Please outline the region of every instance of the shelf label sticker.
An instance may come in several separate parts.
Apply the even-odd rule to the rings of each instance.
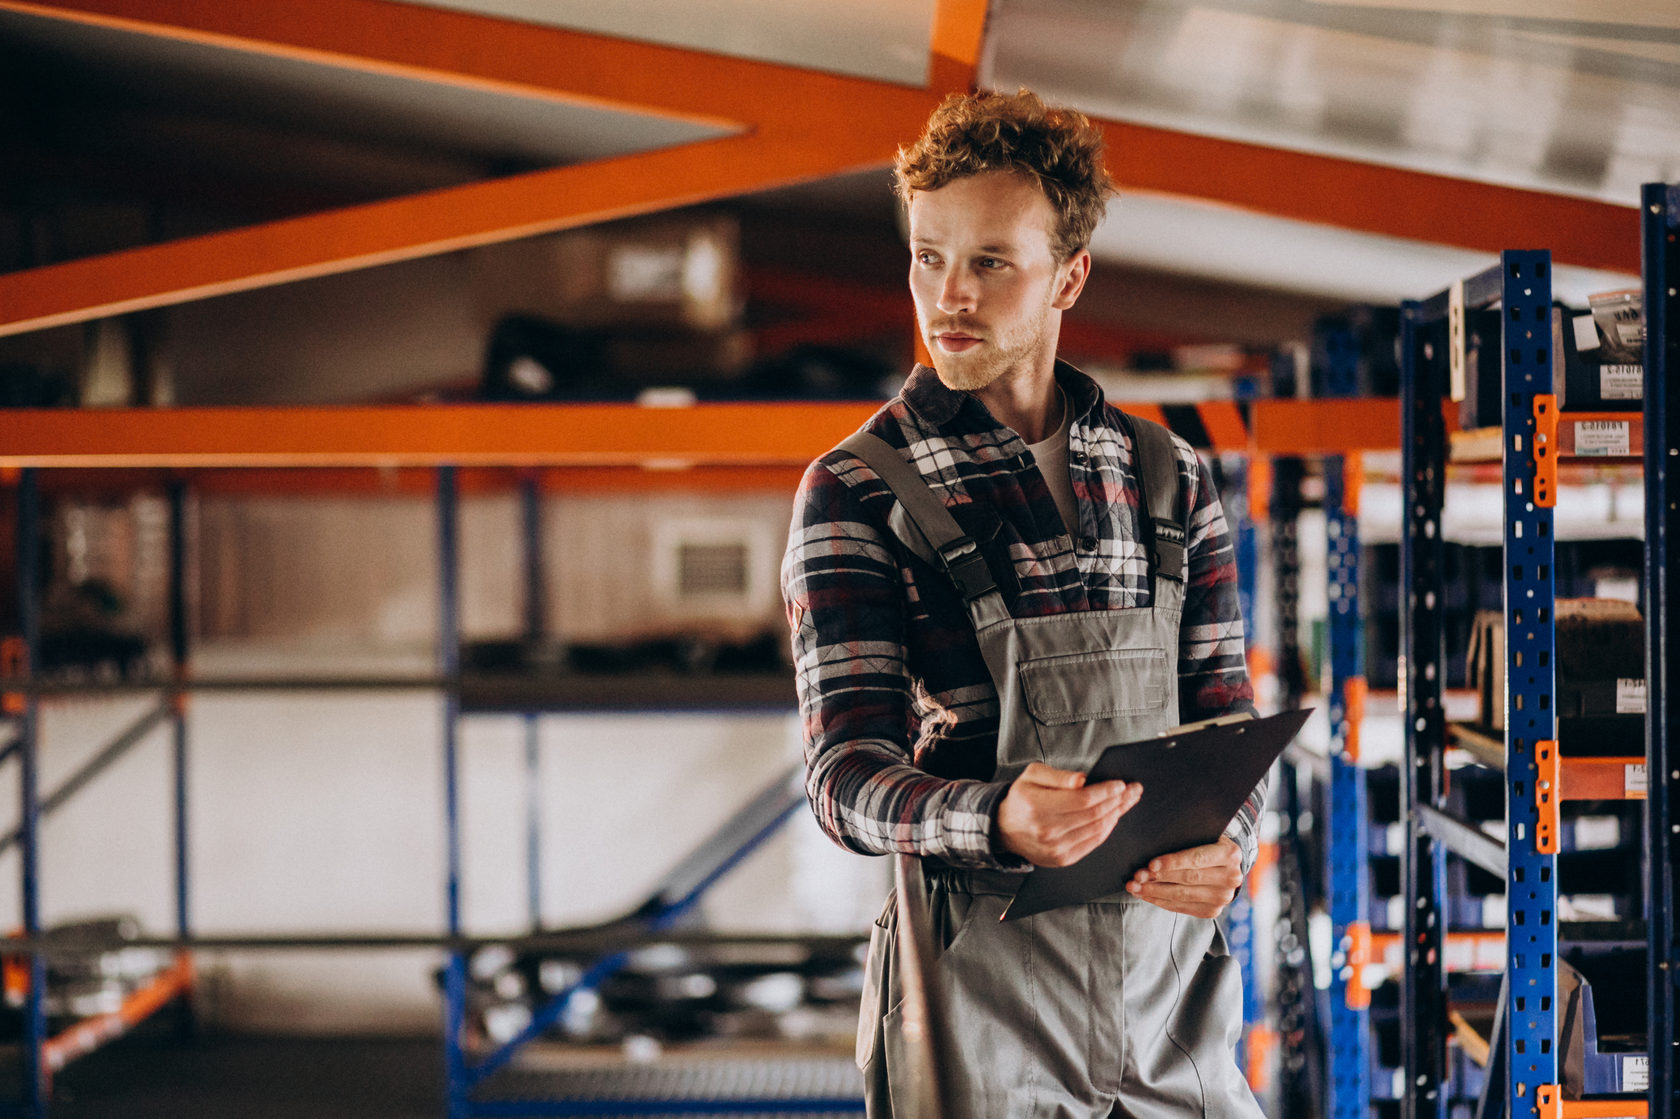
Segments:
[[[1600,367],[1600,393],[1603,400],[1641,400],[1643,396],[1643,367],[1638,364],[1605,364]]]
[[[1649,1068],[1647,1055],[1630,1055],[1621,1057],[1620,1081],[1620,1092],[1643,1092],[1649,1090]]]
[[[1594,421],[1582,420],[1575,423],[1575,454],[1581,456],[1628,456],[1631,452],[1630,425],[1628,421]]]
[[[1618,678],[1616,682],[1615,710],[1617,714],[1645,714],[1647,709],[1647,694],[1646,681],[1642,678]]]
[[[1624,796],[1631,798],[1648,796],[1648,773],[1646,763],[1627,763],[1624,768]]]

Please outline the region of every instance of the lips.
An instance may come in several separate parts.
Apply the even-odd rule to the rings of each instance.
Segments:
[[[980,337],[962,330],[940,330],[933,333],[933,337],[940,350],[947,353],[960,353],[978,346],[981,341]]]

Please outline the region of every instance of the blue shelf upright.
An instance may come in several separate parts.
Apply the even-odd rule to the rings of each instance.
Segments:
[[[1364,971],[1370,955],[1368,840],[1368,811],[1365,775],[1359,764],[1359,729],[1364,707],[1363,632],[1359,595],[1360,546],[1357,514],[1362,465],[1359,456],[1327,456],[1323,461],[1328,587],[1327,665],[1330,745],[1326,863],[1326,889],[1332,926],[1329,1065],[1330,1071],[1330,1119],[1367,1119],[1371,1103],[1371,1058],[1370,995]],[[1313,362],[1326,397],[1343,398],[1358,395],[1359,346],[1352,326],[1344,319],[1325,319],[1315,329]]]
[[[1557,982],[1556,861],[1559,837],[1555,831],[1558,760],[1555,723],[1553,532],[1555,488],[1544,481],[1556,452],[1544,436],[1548,409],[1555,409],[1550,348],[1551,272],[1549,252],[1511,250],[1501,255],[1504,382],[1502,440],[1505,568],[1507,836],[1508,879],[1506,1050],[1510,1081],[1509,1114],[1518,1119],[1539,1115],[1542,1093],[1556,1097],[1559,1081]]]
[[[1680,464],[1680,416],[1675,410],[1672,380],[1680,367],[1680,185],[1647,184],[1642,193],[1645,353],[1644,475],[1646,506],[1645,609],[1648,771],[1654,777],[1648,809],[1649,922],[1648,927],[1648,1030],[1650,1061],[1648,1112],[1650,1119],[1675,1119],[1680,1082],[1675,1059],[1676,980],[1680,978],[1680,942],[1677,938],[1675,906],[1680,890],[1680,822],[1672,807],[1680,802],[1680,758],[1674,751],[1675,728],[1667,697],[1680,697],[1680,669],[1672,645],[1677,578],[1675,548],[1680,529],[1673,475]]]
[[[1331,760],[1328,851],[1328,892],[1335,948],[1332,955],[1330,1116],[1334,1119],[1365,1119],[1371,1103],[1370,991],[1365,984],[1364,968],[1370,956],[1368,845],[1368,815],[1365,776],[1358,763],[1358,729],[1363,707],[1362,624],[1359,608],[1359,539],[1357,517],[1358,458],[1333,456],[1325,460],[1325,500],[1328,541]]]

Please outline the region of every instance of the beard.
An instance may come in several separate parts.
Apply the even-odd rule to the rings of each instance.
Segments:
[[[923,341],[929,352],[934,369],[942,383],[954,391],[980,392],[1018,369],[1031,368],[1046,344],[1049,301],[1034,317],[1009,329],[985,331],[980,326],[960,319],[942,319],[922,325]],[[944,332],[972,333],[981,339],[979,344],[962,353],[947,353],[940,350],[935,335]]]

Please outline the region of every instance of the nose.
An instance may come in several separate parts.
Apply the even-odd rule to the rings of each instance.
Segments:
[[[939,290],[938,309],[947,315],[974,311],[975,290],[971,276],[963,268],[950,268],[946,272]]]

